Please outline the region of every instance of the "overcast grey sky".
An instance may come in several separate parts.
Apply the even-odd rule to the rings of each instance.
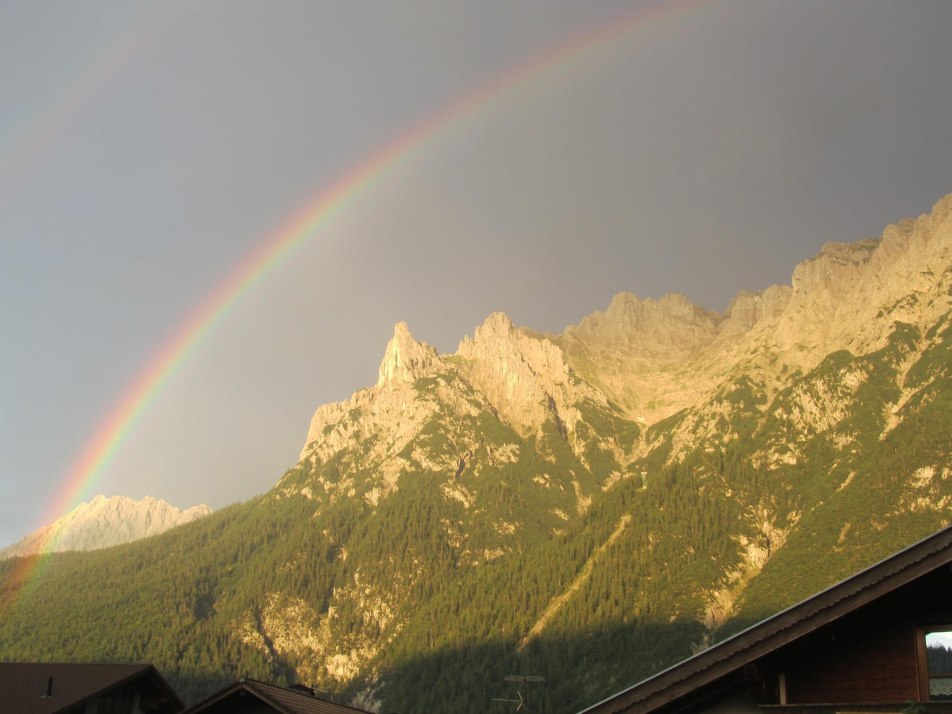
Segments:
[[[645,298],[679,291],[708,309],[724,310],[734,293],[788,282],[793,268],[828,241],[877,236],[887,223],[928,211],[952,186],[952,1],[715,0],[674,3],[538,0],[475,0],[471,2],[232,0],[140,2],[0,0],[0,546],[39,526],[77,459],[146,366],[255,248],[358,165],[461,99],[532,60],[594,32],[610,38],[550,64],[475,106],[385,172],[238,302],[153,400],[94,489],[107,495],[160,496],[183,508],[203,501],[215,508],[265,491],[296,461],[313,409],[371,384],[394,323],[406,319],[414,335],[447,352],[496,309],[539,331],[559,332],[625,289]],[[643,8],[647,19],[614,36],[607,31]]]

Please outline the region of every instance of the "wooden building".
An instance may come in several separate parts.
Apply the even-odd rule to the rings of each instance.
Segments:
[[[0,663],[0,711],[18,714],[176,714],[184,709],[183,703],[155,668],[149,664],[27,663]]]
[[[317,696],[315,690],[305,686],[295,685],[290,688],[285,688],[246,678],[242,678],[233,684],[210,696],[187,710],[187,714],[368,714],[362,710],[328,701]]]
[[[952,713],[952,539],[952,527],[938,533],[804,601],[664,671],[585,710],[583,714],[707,712],[714,714],[822,714],[870,712]]]

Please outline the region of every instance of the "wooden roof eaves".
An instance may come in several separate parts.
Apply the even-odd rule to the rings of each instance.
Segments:
[[[267,704],[274,707],[281,714],[294,714],[278,703],[273,701],[256,689],[248,685],[251,684],[256,684],[258,681],[242,677],[231,685],[188,708],[184,714],[198,714],[225,699],[231,696],[239,690],[243,690],[262,700]]]
[[[287,688],[272,684],[255,680],[248,680],[266,691],[274,690],[276,694],[298,698],[298,702],[305,706],[306,709],[311,709],[316,712],[339,711],[353,712],[355,714],[372,714],[371,712],[330,701]],[[293,709],[289,710],[289,714],[297,714],[300,710],[295,706]]]
[[[147,673],[165,694],[170,697],[173,703],[177,705],[179,713],[185,710],[185,705],[177,693],[165,679],[153,664],[149,663]]]
[[[131,671],[125,676],[107,683],[97,690],[86,695],[79,699],[74,701],[55,711],[54,714],[69,710],[92,699],[105,694],[142,676],[149,676],[172,700],[178,707],[179,712],[185,710],[185,705],[168,683],[151,663],[132,664],[131,667],[139,667]]]
[[[280,714],[297,714],[301,710],[296,707],[290,707],[270,694],[270,690],[283,690],[301,698],[304,703],[311,706],[322,704],[338,707],[335,703],[315,698],[311,698],[306,695],[279,687],[275,685],[246,677],[243,677],[233,684],[197,703],[186,710],[183,714],[200,714],[225,699],[231,696],[238,690],[243,690],[275,709]],[[347,708],[358,714],[363,710]]]
[[[195,703],[186,710],[185,714],[197,713],[203,711],[212,705],[224,698],[231,695],[235,691],[241,687],[242,681],[236,681],[235,683],[206,697],[206,698]]]
[[[259,687],[254,685],[265,684],[252,679],[246,679],[244,683],[247,689],[260,699],[282,714],[296,714],[288,709],[282,704],[271,697]]]
[[[799,603],[637,684],[583,710],[580,714],[616,714],[622,712],[649,711],[674,701],[697,688],[711,683],[743,667],[797,639],[856,610],[865,605],[952,561],[952,526],[930,536]]]

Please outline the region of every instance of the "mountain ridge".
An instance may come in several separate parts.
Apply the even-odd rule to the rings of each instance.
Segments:
[[[208,515],[213,511],[205,504],[179,509],[163,500],[149,496],[136,500],[126,497],[97,495],[90,501],[81,503],[61,518],[28,534],[18,542],[0,550],[0,560],[42,553],[91,550],[110,547],[159,534],[169,529]]]
[[[648,426],[711,397],[710,392],[737,365],[749,367],[768,360],[792,371],[814,369],[822,357],[839,349],[872,349],[884,343],[883,323],[900,316],[929,324],[952,308],[948,293],[952,280],[946,268],[938,281],[914,281],[911,295],[902,292],[917,264],[922,274],[952,263],[952,198],[951,194],[936,202],[932,213],[887,226],[881,239],[864,239],[855,243],[825,243],[819,254],[796,265],[789,285],[774,285],[755,293],[739,291],[723,314],[700,308],[678,293],[643,300],[628,292],[617,293],[604,312],[595,312],[557,335],[542,335],[514,325],[505,313],[494,313],[469,337],[463,337],[455,354],[440,355],[433,347],[413,337],[406,322],[399,322],[382,360],[377,388],[423,379],[447,368],[447,359],[459,360],[460,372],[490,400],[495,414],[519,432],[540,425],[549,409],[562,405],[564,423],[572,424],[569,402],[590,398],[601,406],[619,405],[627,416]],[[632,405],[627,392],[666,397],[661,404]],[[311,425],[301,457],[321,433]],[[580,387],[574,374],[588,378],[601,393]],[[927,299],[923,318],[913,314],[916,302]],[[884,297],[868,300],[871,284]],[[621,361],[627,363],[619,376],[612,373]],[[901,281],[889,276],[890,271],[901,274]],[[593,344],[604,353],[594,354]],[[809,334],[813,343],[802,341]]]
[[[37,657],[53,651],[86,658],[105,656],[101,637],[76,623],[108,622],[117,608],[136,602],[138,628],[111,636],[109,655],[156,659],[193,699],[233,672],[282,681],[305,681],[372,710],[485,712],[486,696],[511,672],[543,673],[551,684],[540,696],[548,712],[574,712],[952,522],[952,196],[946,196],[929,215],[887,226],[881,239],[829,245],[794,269],[791,284],[737,295],[724,314],[707,311],[674,294],[654,301],[619,292],[606,309],[555,335],[539,334],[494,312],[451,354],[440,354],[398,322],[383,354],[376,384],[314,411],[299,461],[264,495],[163,534],[147,544],[51,558],[42,597],[0,626],[3,656]],[[0,610],[21,591],[0,562]]]

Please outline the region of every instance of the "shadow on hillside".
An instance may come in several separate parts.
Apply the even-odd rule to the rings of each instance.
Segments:
[[[575,635],[542,634],[517,653],[517,642],[500,641],[443,649],[409,659],[383,672],[377,694],[384,702],[380,712],[421,713],[515,712],[521,698],[525,701],[519,711],[531,714],[571,714],[599,701],[691,655],[691,642],[700,639],[701,629],[697,622],[676,621],[670,624],[618,624]],[[545,683],[505,681],[511,675],[528,675],[544,677]],[[338,701],[346,701],[358,693],[353,689],[341,693]]]
[[[545,633],[530,641],[522,651],[517,651],[518,642],[500,640],[437,650],[405,660],[394,666],[381,665],[373,699],[382,702],[379,712],[406,714],[502,714],[516,711],[520,698],[524,701],[519,711],[529,714],[573,714],[691,655],[691,642],[700,639],[701,629],[697,622],[677,621],[670,624],[618,624],[572,635]],[[244,676],[285,686],[295,683],[292,666],[284,661],[273,662],[273,673],[219,670],[183,663],[182,669],[161,672],[188,705],[196,703]],[[357,684],[336,693],[333,700],[343,703],[352,702],[363,687]],[[545,678],[544,682],[512,682],[505,679],[513,675],[530,675]]]

